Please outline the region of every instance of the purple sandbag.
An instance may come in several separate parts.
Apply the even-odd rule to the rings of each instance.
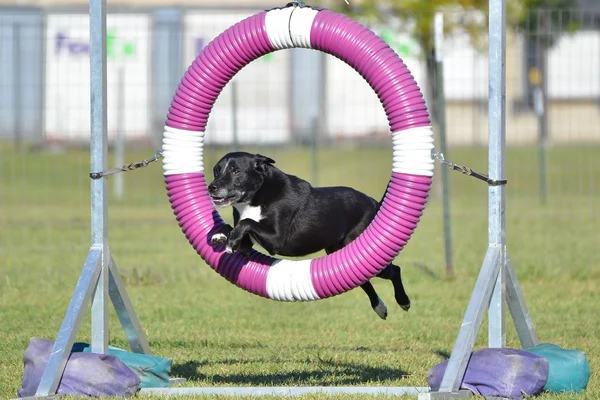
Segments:
[[[541,392],[548,378],[549,365],[546,359],[526,351],[507,348],[495,349],[487,348],[472,353],[471,357],[468,363],[461,389],[467,389],[478,395],[485,396],[497,396],[515,399],[519,399],[524,396],[532,396]],[[432,391],[438,391],[448,363],[448,360],[432,367],[427,374],[427,379]]]
[[[57,391],[58,394],[80,396],[100,397],[105,396],[118,396],[131,397],[137,392],[140,379],[134,372],[115,356],[91,353],[76,352],[71,353]],[[22,387],[18,392],[18,397],[34,396],[49,358],[54,342],[50,340],[34,337],[30,341],[24,355],[24,374]]]

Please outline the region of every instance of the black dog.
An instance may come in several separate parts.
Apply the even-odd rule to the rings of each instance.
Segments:
[[[227,225],[211,237],[211,244],[216,245],[226,243],[227,252],[241,252],[248,255],[254,242],[262,247],[272,255],[295,256],[305,256],[324,249],[329,254],[347,245],[361,234],[374,218],[380,203],[366,195],[349,187],[327,187],[315,188],[300,178],[286,174],[274,166],[274,160],[258,154],[254,155],[242,152],[234,152],[224,156],[213,168],[214,180],[208,187],[208,192],[216,206],[223,207],[233,205],[234,227]],[[402,284],[400,268],[390,263],[376,276],[393,281],[396,302],[407,312],[410,307],[410,301]],[[384,320],[387,316],[387,309],[368,280],[360,286],[366,293],[375,312]]]

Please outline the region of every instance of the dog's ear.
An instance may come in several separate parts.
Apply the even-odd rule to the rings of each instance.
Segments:
[[[259,171],[265,173],[267,168],[267,165],[276,163],[275,162],[275,160],[260,154],[255,154],[254,159],[254,168]]]

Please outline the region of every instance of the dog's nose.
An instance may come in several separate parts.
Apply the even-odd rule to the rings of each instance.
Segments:
[[[215,193],[217,190],[216,185],[215,187],[214,183],[212,183],[208,186],[208,190],[209,194],[215,194]]]

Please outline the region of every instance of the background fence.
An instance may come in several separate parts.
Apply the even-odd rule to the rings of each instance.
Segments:
[[[25,258],[52,248],[63,254],[77,250],[83,258],[89,243],[89,152],[89,46],[88,17],[84,8],[0,8],[0,225],[0,254],[9,254],[16,265],[35,270],[43,265],[43,257]],[[600,163],[597,156],[600,133],[600,14],[585,10],[531,10],[524,24],[508,31],[507,66],[507,130],[509,185],[507,196],[513,229],[530,229],[541,250],[540,268],[545,246],[555,246],[545,225],[521,227],[519,215],[535,213],[539,221],[557,217],[561,227],[572,231],[570,245],[576,246],[577,235],[588,235],[598,218]],[[220,95],[208,123],[206,165],[211,166],[223,152],[235,147],[269,153],[281,167],[319,184],[348,184],[379,198],[389,177],[391,148],[386,118],[375,94],[355,71],[335,58],[310,50],[289,50],[265,56],[244,68]],[[125,139],[125,162],[149,157],[158,148],[168,107],[180,77],[197,53],[218,33],[259,9],[111,9],[108,18],[108,117],[112,156],[119,136]],[[446,38],[444,49],[444,84],[449,159],[483,172],[487,169],[486,141],[487,137],[487,48],[484,23],[477,47],[466,32],[457,31]],[[111,234],[118,239],[111,247],[140,253],[141,265],[154,264],[144,244],[122,236],[121,226],[138,224],[141,229],[156,229],[170,235],[177,230],[164,193],[161,171],[156,165],[141,172],[127,173],[121,194],[111,202]],[[457,254],[484,248],[487,239],[485,227],[486,193],[484,185],[461,176],[452,176],[450,191]],[[423,89],[437,87],[429,79],[426,58],[413,36],[392,26],[377,25],[372,27],[399,53]],[[433,222],[417,239],[432,252],[409,252],[405,259],[424,264],[441,275],[443,234]],[[466,218],[482,218],[480,243],[460,243],[460,220]],[[441,217],[441,206],[435,190],[425,224]],[[450,22],[465,16],[452,11],[445,16]],[[598,268],[598,258],[590,255],[590,268]],[[111,157],[111,167],[120,162]],[[426,90],[429,104],[433,95]],[[542,154],[545,164],[537,161]]]
[[[3,9],[0,36],[2,60],[0,64],[3,93],[0,109],[0,138],[33,140],[41,144],[88,142],[89,118],[88,24],[86,9],[13,9]],[[533,105],[535,91],[530,79],[532,67],[541,71],[548,104],[548,140],[552,143],[597,142],[598,102],[600,95],[600,14],[583,10],[531,10],[523,27],[509,31],[507,64],[508,144],[533,144],[539,131]],[[236,108],[240,140],[250,143],[284,143],[311,133],[310,119],[319,118],[321,139],[386,137],[387,124],[376,96],[359,75],[338,60],[307,49],[274,53],[246,67],[236,78],[240,108]],[[109,135],[114,139],[117,129],[122,129],[129,140],[144,139],[159,136],[170,98],[183,71],[199,51],[218,33],[257,10],[177,9],[113,9],[108,18],[109,102]],[[486,139],[487,59],[485,41],[476,47],[467,32],[458,30],[446,38],[444,67],[449,143],[453,145],[480,145]],[[410,34],[389,26],[372,27],[398,52],[423,88],[430,85],[424,54]],[[227,144],[233,142],[231,85],[224,90],[210,121],[210,129],[219,133],[208,137],[216,143]],[[446,13],[447,21],[461,21],[465,13]],[[121,93],[125,108],[121,111],[117,105]],[[485,23],[479,36],[485,38]]]

